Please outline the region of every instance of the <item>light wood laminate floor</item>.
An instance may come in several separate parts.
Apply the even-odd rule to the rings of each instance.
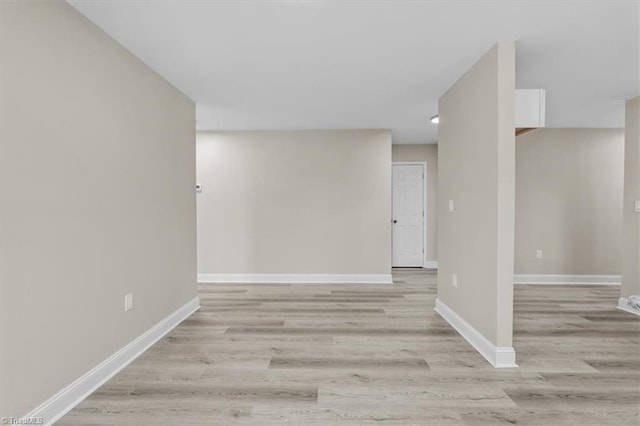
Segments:
[[[599,425],[640,425],[640,318],[616,309],[619,286],[542,286],[518,285],[515,289],[515,345],[519,368],[495,370],[433,311],[436,289],[436,275],[422,270],[396,270],[393,285],[212,285],[199,287],[202,308],[59,421],[60,425],[265,425],[276,424],[313,425],[407,424],[422,425],[452,424]]]

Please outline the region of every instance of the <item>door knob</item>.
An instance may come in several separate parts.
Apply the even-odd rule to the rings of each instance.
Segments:
[[[397,223],[397,220],[393,220],[392,223],[395,224]]]

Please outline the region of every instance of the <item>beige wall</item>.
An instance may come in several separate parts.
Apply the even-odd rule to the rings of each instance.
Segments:
[[[195,115],[193,103],[63,1],[20,2],[2,2],[1,43],[0,147],[1,317],[1,411],[0,416],[23,416],[196,296],[194,159]],[[124,313],[124,294],[134,292],[135,310]]]
[[[640,213],[635,212],[635,201],[640,199],[640,96],[626,102],[625,143],[624,186],[623,231],[623,247],[622,296],[627,297],[631,295],[640,295]]]
[[[261,274],[390,274],[391,252],[391,134],[386,130],[310,130],[304,131],[225,132],[199,133],[197,139],[197,180],[202,186],[202,193],[198,195],[198,269],[200,273]]]
[[[427,202],[427,242],[426,247],[425,260],[430,261],[437,261],[437,175],[438,171],[437,166],[438,144],[408,145],[397,144],[392,146],[392,162],[401,162],[418,161],[427,163],[427,184],[425,188],[425,195]]]
[[[516,274],[586,274],[613,275],[621,273],[621,235],[624,147],[624,131],[620,129],[582,129],[540,129],[517,137],[516,146],[516,241],[515,268]],[[536,250],[543,250],[543,259],[536,259]]]
[[[513,267],[515,167],[514,115],[515,81],[515,55],[514,42],[501,42],[492,48],[441,97],[439,102],[438,195],[438,298],[496,346],[512,347]],[[452,285],[452,274],[457,274],[458,288]],[[448,211],[449,199],[454,201],[454,213]]]

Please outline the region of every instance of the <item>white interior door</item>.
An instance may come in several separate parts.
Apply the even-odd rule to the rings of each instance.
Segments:
[[[393,202],[392,232],[393,240],[392,267],[423,267],[424,254],[424,166],[419,164],[415,165],[393,164],[393,174],[392,198]]]

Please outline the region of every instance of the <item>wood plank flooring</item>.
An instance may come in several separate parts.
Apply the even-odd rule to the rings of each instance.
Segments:
[[[449,424],[475,425],[496,424],[553,425],[640,425],[640,318],[616,309],[619,286],[542,286],[518,285],[515,289],[514,341],[520,368],[495,370],[433,311],[436,288],[436,275],[422,270],[396,270],[393,285],[220,285],[199,287],[202,309],[191,317],[59,421],[59,425],[327,425],[394,424],[430,425]]]

